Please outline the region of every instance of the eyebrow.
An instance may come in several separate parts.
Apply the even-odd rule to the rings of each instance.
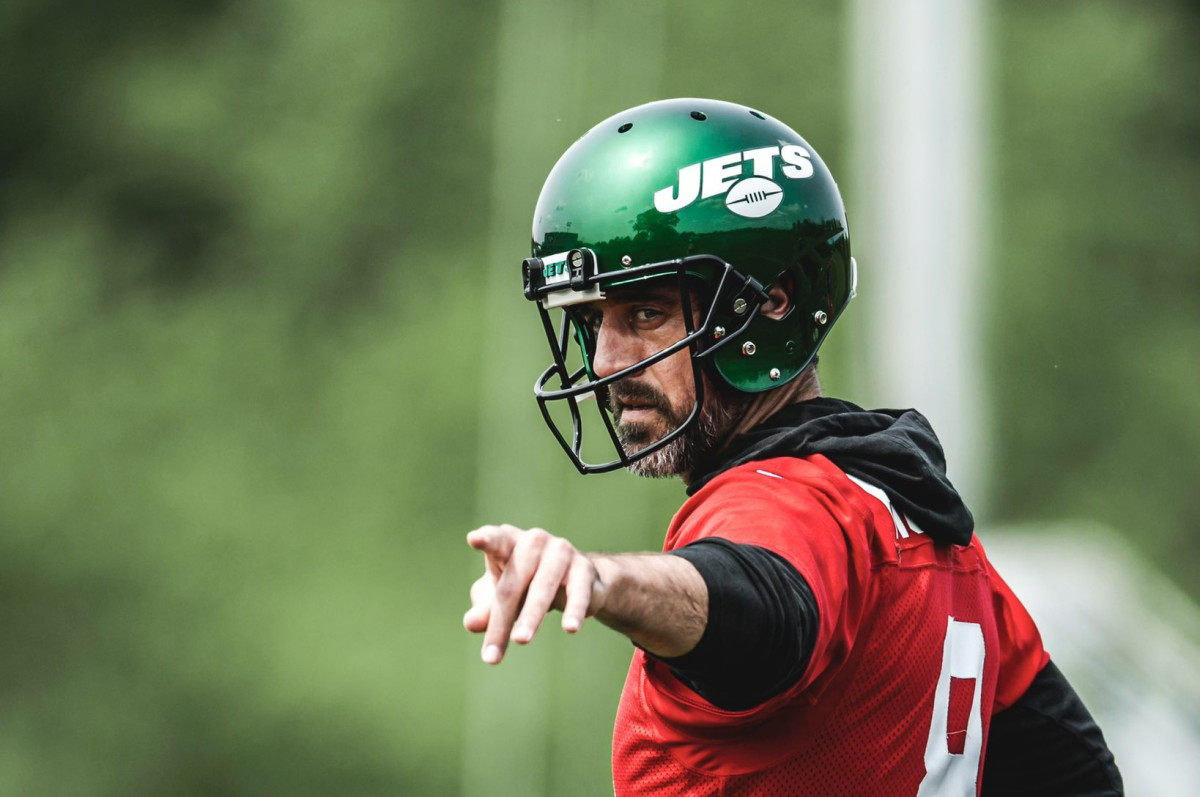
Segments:
[[[605,298],[615,301],[624,302],[632,302],[648,300],[656,300],[660,301],[666,298],[679,298],[678,289],[660,285],[649,286],[622,286],[605,290]]]

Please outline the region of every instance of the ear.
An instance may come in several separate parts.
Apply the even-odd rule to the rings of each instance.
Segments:
[[[792,298],[794,291],[794,278],[790,272],[786,272],[767,289],[767,301],[760,307],[759,313],[773,320],[778,320],[782,318],[791,310],[793,305]]]

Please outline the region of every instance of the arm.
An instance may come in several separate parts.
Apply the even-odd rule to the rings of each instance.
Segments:
[[[1100,729],[1069,682],[1053,662],[1048,662],[1024,694],[1010,707],[998,712],[992,717],[987,742],[981,792],[984,797],[1050,797],[1067,794],[1094,797],[1112,797],[1124,794],[1122,777]]]
[[[678,678],[711,703],[726,711],[746,711],[791,688],[802,679],[817,642],[819,614],[815,593],[795,567],[779,555],[762,547],[710,537],[671,552],[693,563],[707,584],[709,599],[707,624],[700,640],[689,653],[677,658],[658,657]]]
[[[550,608],[563,611],[562,626],[567,633],[576,633],[586,617],[592,616],[658,657],[679,657],[691,651],[704,633],[708,611],[707,585],[693,564],[679,557],[663,554],[584,554],[563,538],[553,536],[541,529],[523,530],[507,525],[481,527],[467,535],[468,544],[485,555],[485,574],[471,586],[472,605],[464,617],[464,626],[471,632],[484,634],[483,660],[492,665],[500,662],[510,640],[524,645],[532,640]]]

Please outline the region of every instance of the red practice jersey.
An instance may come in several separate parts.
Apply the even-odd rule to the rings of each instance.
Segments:
[[[636,650],[621,698],[614,735],[613,762],[615,794],[741,797],[752,795],[858,795],[970,797],[978,793],[990,719],[1021,696],[1048,659],[1032,619],[992,567],[976,537],[967,546],[937,545],[891,506],[882,490],[851,478],[820,454],[803,458],[785,457],[747,463],[720,474],[689,499],[673,519],[663,549],[670,551],[711,536],[761,547],[781,555],[796,568],[815,594],[819,616],[816,644],[804,675],[791,689],[748,711],[721,711],[675,678],[666,665]]]

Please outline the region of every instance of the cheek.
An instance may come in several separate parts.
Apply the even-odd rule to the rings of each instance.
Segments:
[[[673,409],[677,412],[689,412],[695,399],[695,380],[690,350],[684,349],[665,360],[656,367],[655,376],[659,384],[660,389],[669,399]]]

